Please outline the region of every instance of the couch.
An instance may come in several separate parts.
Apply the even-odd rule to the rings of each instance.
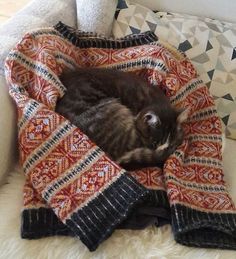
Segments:
[[[204,258],[236,258],[236,252],[227,250],[223,251],[215,249],[193,248],[181,246],[175,242],[172,235],[170,226],[166,226],[159,228],[150,227],[142,231],[118,230],[93,253],[89,252],[87,248],[77,239],[70,237],[50,237],[37,240],[23,240],[20,236],[20,216],[22,201],[22,192],[24,181],[24,176],[22,170],[17,163],[16,114],[14,105],[8,94],[8,90],[4,75],[4,61],[9,51],[17,42],[25,32],[38,27],[46,27],[54,25],[60,20],[69,25],[75,27],[77,22],[76,11],[76,0],[42,0],[40,1],[34,0],[0,28],[0,144],[0,258],[40,258],[139,258],[199,258],[200,256]],[[234,0],[223,2],[219,0],[198,1],[198,6],[194,0],[175,1],[173,4],[171,0],[159,1],[140,1],[135,1],[153,9],[167,11],[187,13],[195,15],[207,15],[212,18],[216,18],[229,21],[236,23],[234,12],[236,5]],[[236,204],[236,162],[235,158],[236,152],[236,144],[235,140],[225,139],[224,144],[224,151],[223,155],[225,179],[228,184],[230,194]]]

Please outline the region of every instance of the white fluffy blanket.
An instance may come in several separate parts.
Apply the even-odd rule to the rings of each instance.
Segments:
[[[91,253],[84,245],[74,238],[68,237],[53,237],[36,240],[24,240],[20,238],[20,213],[22,205],[22,190],[24,182],[23,172],[19,170],[14,170],[10,175],[8,179],[8,183],[0,188],[0,259],[44,259],[48,258],[65,259],[96,258],[96,259],[105,258],[131,258],[138,259],[158,258],[176,259],[174,258],[189,259],[201,258],[214,259],[226,258],[228,259],[235,258],[236,252],[234,251],[207,249],[203,249],[187,247],[176,244],[173,238],[171,230],[169,226],[165,226],[161,228],[153,228],[151,227],[141,231],[128,231],[116,230],[114,234],[99,247],[95,252]]]

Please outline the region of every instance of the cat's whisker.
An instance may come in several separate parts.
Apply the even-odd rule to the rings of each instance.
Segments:
[[[165,143],[159,146],[158,146],[156,150],[159,151],[160,151],[164,150],[168,148],[170,144],[170,135],[169,133],[167,139]]]
[[[169,143],[165,142],[167,143],[165,143],[158,147],[157,148],[156,150],[159,151],[161,151],[168,148],[169,147]]]

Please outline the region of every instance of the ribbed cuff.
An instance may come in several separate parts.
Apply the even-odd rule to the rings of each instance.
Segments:
[[[89,32],[85,32],[78,30],[60,22],[58,22],[54,27],[60,34],[71,42],[71,43],[77,47],[84,48],[98,48],[117,49],[126,48],[128,47],[137,46],[145,44],[149,44],[158,40],[158,37],[152,31],[148,31],[143,33],[136,34],[127,36],[123,38],[117,39],[107,38],[100,36],[95,33]]]
[[[25,239],[36,239],[44,237],[52,236],[56,235],[71,236],[75,236],[75,234],[65,225],[58,219],[51,208],[45,208],[42,207],[37,209],[30,208],[32,209],[25,209],[22,211],[21,218],[21,237]]]
[[[162,226],[171,222],[170,209],[166,191],[158,190],[149,190],[148,195],[143,198],[139,203],[132,211],[127,219],[122,222],[118,227],[120,229],[133,229],[137,230],[140,229],[144,229],[150,225],[154,225],[158,227]]]
[[[175,239],[178,243],[189,246],[202,247],[211,248],[232,249],[236,249],[236,214],[222,213],[215,213],[203,212],[199,211],[186,207],[182,205],[171,205],[172,227],[174,234]]]
[[[80,238],[83,243],[87,246],[90,251],[94,251],[100,243],[109,237],[112,233],[127,217],[134,207],[140,203],[148,193],[148,190],[137,182],[134,178],[125,173],[95,198],[86,205],[71,215],[63,224],[54,213],[52,209],[48,208],[30,209],[25,209],[22,213],[22,217],[21,234],[22,238],[33,239],[55,235],[76,236]]]
[[[148,194],[148,190],[142,186],[138,183],[132,177],[127,174],[123,174],[117,181],[112,184],[95,198],[91,201],[88,204],[71,215],[69,219],[67,219],[65,223],[81,240],[88,248],[90,251],[94,251],[102,241],[106,240],[123,220],[127,218],[128,215],[131,210],[144,196]]]

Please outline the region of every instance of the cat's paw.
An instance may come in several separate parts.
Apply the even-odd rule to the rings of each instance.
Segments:
[[[116,163],[121,164],[119,165],[123,164],[127,164],[130,160],[130,159],[129,155],[125,154],[127,155],[124,155],[118,159],[117,158]]]

